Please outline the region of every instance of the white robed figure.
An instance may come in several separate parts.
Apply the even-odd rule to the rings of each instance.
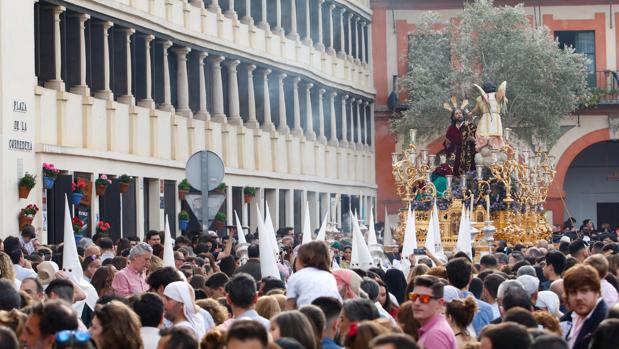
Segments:
[[[474,115],[481,111],[482,115],[478,123],[475,136],[476,142],[475,148],[478,152],[483,148],[487,146],[491,149],[502,149],[504,145],[503,134],[503,129],[501,117],[501,113],[505,111],[507,102],[508,101],[505,95],[506,87],[506,80],[499,85],[498,89],[491,83],[484,83],[483,88],[476,84],[474,86],[479,90],[480,95],[476,100],[477,102],[475,107],[468,115]]]

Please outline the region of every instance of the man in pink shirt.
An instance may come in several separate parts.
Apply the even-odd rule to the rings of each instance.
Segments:
[[[456,349],[456,340],[453,331],[442,313],[445,302],[443,298],[444,284],[439,278],[428,275],[423,275],[415,278],[413,293],[412,291],[407,298],[413,302],[413,316],[419,322],[421,326],[418,331],[420,337],[418,341],[419,345],[427,349]]]
[[[142,242],[131,248],[128,258],[129,258],[129,264],[123,269],[115,275],[112,283],[112,287],[116,296],[124,297],[142,293],[148,291],[148,286],[145,280],[144,271],[148,268],[153,251],[151,246],[146,243]]]

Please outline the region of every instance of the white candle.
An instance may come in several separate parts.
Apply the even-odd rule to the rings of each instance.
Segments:
[[[490,219],[490,195],[487,195],[486,198],[486,203],[487,215],[489,221]]]

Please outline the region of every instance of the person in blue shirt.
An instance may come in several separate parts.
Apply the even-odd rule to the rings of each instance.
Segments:
[[[340,320],[340,314],[342,310],[342,303],[337,299],[333,297],[318,297],[312,301],[312,305],[316,306],[322,310],[325,316],[325,325],[320,344],[320,349],[342,349],[342,347],[335,342],[335,339]]]

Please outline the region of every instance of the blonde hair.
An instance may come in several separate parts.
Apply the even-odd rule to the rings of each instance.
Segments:
[[[222,305],[216,300],[211,298],[204,299],[198,300],[196,302],[197,305],[206,310],[212,315],[213,319],[217,326],[221,324],[229,318],[228,309]]]
[[[278,301],[280,308],[280,309],[285,310],[286,306],[286,296],[283,294],[273,294],[272,296]]]
[[[279,303],[275,296],[261,296],[257,301],[255,307],[256,312],[263,317],[267,319],[271,319],[282,311]]]
[[[548,312],[543,310],[533,311],[532,314],[537,323],[545,329],[559,336],[563,336],[561,328],[558,319]]]
[[[107,348],[143,349],[143,342],[141,338],[140,331],[141,324],[138,315],[130,308],[126,305],[118,301],[112,301],[102,306],[100,305],[96,307],[94,315],[102,325],[102,332],[100,337],[97,341],[97,347]]]
[[[151,257],[149,265],[148,274],[149,274],[159,269],[164,267],[164,265],[163,260],[159,257],[153,254]]]
[[[15,281],[15,273],[14,269],[13,264],[8,254],[4,253],[5,252],[0,252],[0,278],[2,279],[6,279],[14,283]]]

